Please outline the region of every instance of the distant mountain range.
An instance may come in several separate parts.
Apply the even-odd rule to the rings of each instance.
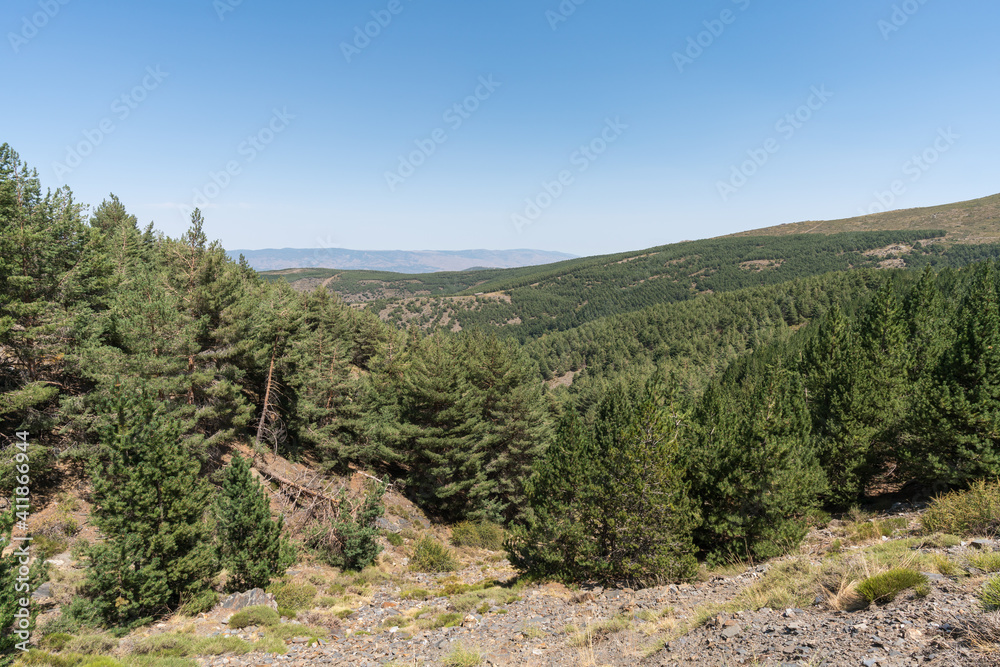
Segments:
[[[514,268],[552,263],[577,257],[566,253],[527,249],[502,250],[416,251],[373,251],[333,248],[305,249],[283,248],[284,249],[236,250],[229,251],[229,255],[235,259],[242,254],[253,268],[259,271],[279,270],[293,268],[325,268],[347,270],[369,270],[405,273],[430,273],[442,271],[462,271],[474,268]]]

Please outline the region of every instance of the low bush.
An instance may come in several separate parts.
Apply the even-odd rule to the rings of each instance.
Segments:
[[[388,542],[393,546],[398,547],[403,545],[404,541],[403,537],[399,534],[390,532],[386,536]]]
[[[461,624],[464,617],[459,613],[455,613],[445,612],[430,618],[420,618],[417,622],[418,627],[425,630],[431,630],[446,627],[456,627]]]
[[[71,639],[65,643],[63,650],[73,653],[78,653],[86,655],[97,655],[110,653],[116,649],[119,641],[105,634],[91,634],[89,635],[82,635]]]
[[[991,612],[1000,610],[1000,576],[995,576],[986,581],[980,590],[978,596],[984,611]]]
[[[483,662],[485,658],[482,652],[478,649],[461,646],[457,646],[447,655],[442,660],[442,664],[448,667],[475,667]]]
[[[964,535],[979,535],[994,536],[1000,531],[1000,481],[996,480],[991,481],[982,480],[973,483],[967,490],[949,493],[938,497],[933,500],[921,519],[924,529],[930,532],[943,532]]]
[[[16,664],[20,667],[125,667],[119,662],[109,657],[103,656],[87,656],[75,653],[57,654],[51,653],[37,649],[30,649],[27,653],[22,655]]]
[[[43,560],[46,560],[58,554],[65,552],[69,547],[69,541],[65,537],[42,535],[38,535],[33,538],[32,546],[37,556]]]
[[[985,572],[990,573],[1000,572],[1000,552],[983,552],[970,555],[968,559],[970,564],[974,567]]]
[[[883,519],[874,519],[870,521],[856,523],[849,525],[849,533],[852,540],[857,541],[868,541],[885,537],[891,537],[897,530],[904,530],[908,527],[909,523],[907,519],[900,517],[892,517]]]
[[[886,572],[872,576],[859,583],[857,587],[857,592],[870,603],[886,603],[891,601],[902,591],[914,587],[927,584],[927,576],[907,568],[895,568]]]
[[[62,632],[56,632],[45,636],[39,641],[40,648],[55,651],[62,651],[68,642],[73,639],[73,635]]]
[[[406,600],[428,600],[431,596],[430,592],[421,588],[409,588],[404,590],[400,594],[400,598]]]
[[[263,606],[252,606],[244,609],[238,612],[231,617],[228,624],[230,628],[239,629],[254,625],[257,626],[272,626],[277,625],[280,621],[280,617],[277,612],[269,607]]]
[[[425,537],[418,542],[410,562],[410,569],[419,572],[449,572],[458,569],[458,563],[453,553],[446,547],[436,540],[430,537]]]
[[[497,524],[486,522],[473,523],[465,520],[452,528],[451,543],[455,546],[465,546],[495,551],[502,550],[505,536],[503,528]]]
[[[284,608],[296,611],[310,609],[317,593],[316,587],[310,584],[301,584],[288,581],[281,581],[271,584],[266,591],[273,594],[279,608]]]
[[[181,606],[180,613],[186,616],[192,617],[202,613],[208,613],[217,604],[219,596],[214,590],[209,589],[202,592],[189,600]]]

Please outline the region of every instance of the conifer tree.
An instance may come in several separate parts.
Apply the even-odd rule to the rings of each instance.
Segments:
[[[11,529],[14,523],[14,513],[12,507],[0,515],[0,591],[2,595],[0,599],[0,666],[5,667],[14,661],[15,647],[19,640],[13,633],[15,620],[15,614],[20,608],[18,603],[21,597],[16,590],[17,571],[19,564],[15,555],[4,556],[3,552],[11,543]]]
[[[793,548],[806,533],[805,516],[819,505],[819,499],[826,491],[826,479],[812,446],[810,421],[799,376],[785,368],[779,350],[767,349],[731,368],[721,380],[711,386],[698,407],[696,418],[700,431],[697,446],[691,454],[692,495],[700,504],[705,523],[696,533],[696,543],[714,558],[771,558]]]
[[[524,503],[524,483],[530,475],[533,465],[548,443],[550,436],[537,372],[516,343],[476,331],[462,337],[457,352],[477,402],[478,420],[473,437],[473,446],[483,462],[483,481],[471,490],[473,508],[469,517],[508,523],[518,515]]]
[[[939,361],[936,383],[919,406],[919,413],[915,418],[917,444],[911,455],[910,466],[922,480],[944,484],[961,484],[982,476],[1000,474],[1000,345],[1000,304],[998,300],[995,269],[993,263],[983,263],[974,268],[957,317],[955,340]]]
[[[288,564],[282,557],[288,552],[287,539],[283,534],[283,517],[272,521],[269,501],[262,485],[250,475],[251,462],[237,453],[232,457],[214,504],[216,522],[218,555],[221,564],[228,572],[227,591],[240,592],[256,588],[266,588],[272,578],[281,575]]]
[[[575,414],[569,414],[561,421],[554,444],[548,449],[528,487],[528,503],[522,521],[514,526],[508,548],[514,565],[525,572],[571,580],[626,580],[641,583],[690,579],[696,569],[691,532],[698,522],[698,513],[689,499],[680,449],[687,421],[675,400],[663,385],[651,384],[634,395],[618,386],[600,403],[593,428],[589,432]]]
[[[322,287],[305,297],[301,314],[295,326],[294,338],[289,343],[287,384],[291,390],[290,429],[301,445],[314,451],[324,459],[345,466],[348,461],[369,463],[376,459],[369,452],[356,450],[351,428],[357,415],[353,407],[353,386],[350,380],[351,336],[348,308],[339,303],[339,298]]]
[[[99,616],[112,625],[135,625],[169,613],[206,590],[219,570],[205,516],[211,491],[200,475],[200,463],[184,448],[180,423],[145,393],[116,386],[106,408],[111,414],[110,423],[102,428],[99,448],[88,465],[93,491],[92,520],[105,539],[88,550],[89,561],[85,590]]]
[[[402,379],[401,388],[400,436],[397,445],[402,464],[408,469],[407,485],[427,507],[444,518],[456,520],[466,517],[476,507],[474,490],[485,480],[482,452],[476,449],[473,438],[478,417],[478,407],[475,394],[468,381],[460,359],[455,356],[452,341],[438,334],[423,339],[414,350],[409,371]]]
[[[513,527],[507,547],[512,564],[519,570],[569,581],[578,577],[585,578],[597,556],[596,543],[582,520],[585,505],[600,493],[593,475],[598,458],[590,432],[575,410],[567,410],[559,420],[553,442],[536,465],[536,470],[526,484],[527,507]]]

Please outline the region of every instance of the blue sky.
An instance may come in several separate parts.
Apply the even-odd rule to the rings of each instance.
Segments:
[[[7,0],[0,11],[0,61],[7,76],[0,97],[0,142],[9,142],[50,186],[68,184],[82,201],[95,206],[112,191],[141,219],[172,235],[180,234],[195,203],[203,209],[210,234],[229,248],[338,247],[365,249],[537,248],[587,254],[633,249],[799,220],[849,217],[864,211],[932,205],[997,193],[1000,52],[995,43],[1000,7],[994,0],[814,0],[810,2],[611,0],[364,0],[332,3],[205,0],[94,3],[83,0]]]

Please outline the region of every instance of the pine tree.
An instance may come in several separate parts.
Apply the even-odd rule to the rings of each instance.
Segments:
[[[414,350],[409,371],[401,380],[400,436],[396,446],[401,463],[408,471],[407,485],[428,509],[445,519],[460,520],[475,510],[475,489],[485,481],[483,455],[475,448],[473,439],[479,416],[477,398],[456,355],[452,341],[440,335],[424,338]]]
[[[217,546],[220,563],[228,572],[227,591],[240,592],[256,588],[266,588],[272,578],[281,575],[288,564],[281,558],[287,551],[287,538],[283,536],[283,517],[272,521],[269,502],[262,485],[250,475],[251,462],[237,453],[232,457],[214,504],[214,513],[216,518]]]
[[[697,567],[691,535],[699,516],[688,496],[680,450],[686,419],[672,396],[663,385],[651,384],[634,395],[618,386],[600,403],[593,428],[589,432],[574,413],[563,418],[553,445],[548,449],[528,487],[528,505],[521,522],[514,526],[508,548],[514,566],[533,574],[573,580],[625,580],[641,583],[690,579]]]
[[[781,350],[767,349],[737,365],[707,391],[698,408],[695,420],[700,428],[699,441],[692,454],[692,495],[700,504],[705,522],[696,533],[696,543],[714,558],[767,559],[793,549],[806,533],[805,518],[826,491],[826,479],[812,446],[810,420],[799,375],[784,368]]]
[[[511,562],[517,570],[569,581],[587,577],[597,556],[596,543],[582,520],[585,505],[601,493],[593,476],[597,463],[597,454],[591,434],[576,411],[568,409],[559,421],[553,441],[536,465],[536,470],[526,483],[527,508],[513,526],[507,548]]]
[[[291,431],[301,446],[316,452],[321,458],[344,467],[349,462],[371,463],[374,459],[369,452],[355,448],[350,426],[356,415],[351,409],[354,400],[352,383],[350,379],[351,338],[348,308],[340,303],[338,297],[321,288],[304,298],[301,314],[295,326],[294,338],[289,342],[287,383],[292,392],[289,421]]]
[[[201,464],[184,448],[180,423],[145,393],[117,386],[106,409],[112,414],[112,422],[102,429],[99,449],[88,465],[93,491],[92,523],[100,530],[105,540],[90,547],[85,591],[99,615],[111,625],[135,625],[169,613],[206,590],[219,570],[205,517],[210,498],[210,488],[199,475]]]
[[[0,439],[9,439],[16,430],[28,430],[36,435],[30,451],[36,481],[41,481],[57,450],[72,443],[61,430],[60,400],[87,389],[69,362],[86,336],[77,326],[88,321],[86,315],[103,268],[88,258],[88,231],[82,220],[82,209],[67,187],[42,195],[37,173],[27,167],[6,143],[0,146],[0,349],[5,360],[0,365]],[[0,491],[10,488],[10,462],[0,460]]]
[[[15,653],[15,646],[19,641],[18,637],[13,634],[15,621],[15,614],[20,608],[19,603],[21,596],[16,588],[17,584],[16,580],[19,563],[14,555],[4,556],[3,551],[10,545],[12,534],[11,530],[14,523],[14,513],[12,507],[0,515],[0,591],[2,595],[0,599],[0,666],[5,667],[13,662]],[[24,592],[24,597],[29,594]]]
[[[529,361],[519,346],[511,340],[472,331],[461,339],[457,353],[476,398],[479,419],[473,437],[473,446],[483,464],[483,481],[471,490],[473,510],[468,514],[470,518],[507,522],[513,520],[521,510],[525,499],[524,483],[530,475],[534,463],[547,446],[550,435],[537,370]]]
[[[974,268],[957,317],[955,339],[938,364],[936,381],[919,408],[919,414],[914,418],[917,442],[911,455],[910,466],[919,478],[943,484],[961,484],[983,476],[1000,474],[1000,345],[1000,304],[998,300],[995,269],[993,263],[983,263]]]

